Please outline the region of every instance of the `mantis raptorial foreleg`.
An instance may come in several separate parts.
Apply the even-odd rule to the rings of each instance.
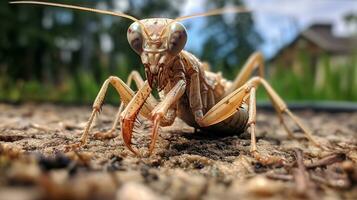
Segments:
[[[157,137],[158,131],[158,127],[160,123],[164,116],[165,117],[168,112],[170,108],[184,93],[186,89],[186,84],[184,80],[179,80],[166,96],[164,100],[157,105],[152,112],[152,115],[154,120],[154,124],[152,132],[152,136],[150,145],[149,150],[149,155],[153,152],[155,145]],[[174,113],[171,116],[170,121],[166,120],[167,121],[165,125],[167,126],[172,124],[173,123],[176,116],[175,109],[174,112],[170,112],[170,113]]]
[[[149,85],[147,81],[145,81],[143,86],[139,90],[132,99],[127,105],[123,112],[120,115],[121,123],[122,127],[121,129],[124,142],[124,143],[130,151],[137,155],[139,155],[138,151],[132,148],[131,145],[132,131],[133,133],[134,124],[138,114],[142,109],[149,109],[142,113],[144,117],[149,118],[151,117],[151,112],[153,108],[154,105],[146,104],[148,103],[144,104],[150,95],[152,90]]]
[[[111,128],[111,129],[105,132],[96,132],[94,135],[95,138],[100,139],[109,139],[113,138],[117,136],[117,134],[115,134],[116,126],[117,128],[120,118],[120,116],[124,108],[125,107],[123,102],[122,101],[118,109],[115,119]],[[132,82],[133,80],[137,88],[142,88],[144,85],[144,81],[138,71],[134,70],[129,74],[126,84],[126,85],[130,87]],[[155,105],[157,104],[157,100],[151,95],[150,96],[147,100],[149,103],[150,104]]]

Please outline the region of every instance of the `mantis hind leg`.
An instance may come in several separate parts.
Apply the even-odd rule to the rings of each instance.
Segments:
[[[303,132],[308,140],[314,145],[320,148],[323,148],[319,142],[314,139],[310,130],[302,123],[300,119],[291,112],[288,108],[286,104],[265,79],[261,78],[257,78],[257,81],[263,86],[267,93],[274,107],[283,126],[289,135],[293,135],[288,128],[284,121],[283,116],[284,113],[288,115],[291,119]],[[249,106],[249,117],[247,125],[250,130],[251,136],[251,152],[254,156],[256,158],[262,163],[271,164],[279,162],[281,163],[279,159],[272,159],[268,157],[261,156],[257,149],[255,136],[256,128],[255,126],[256,122],[256,99],[255,95],[256,85],[250,89]]]
[[[240,72],[237,76],[228,90],[226,91],[225,96],[229,95],[235,90],[243,85],[251,76],[257,68],[259,72],[259,77],[263,79],[265,83],[265,87],[269,88],[268,94],[271,99],[273,98],[282,104],[275,105],[273,100],[272,100],[274,107],[277,112],[279,119],[290,138],[295,138],[294,134],[290,130],[286,124],[283,117],[283,113],[286,113],[305,133],[306,137],[313,141],[309,132],[295,115],[288,109],[283,112],[278,109],[284,108],[288,108],[287,107],[283,100],[279,96],[271,87],[268,83],[264,78],[264,60],[263,55],[259,52],[255,52],[250,56]]]
[[[297,124],[304,133],[307,139],[316,146],[321,147],[319,143],[313,138],[311,133],[303,124],[298,117],[297,117],[288,109],[286,104],[274,90],[266,80],[260,77],[253,77],[242,86],[235,90],[230,94],[225,97],[209,110],[199,121],[200,126],[207,127],[218,123],[226,119],[234,114],[239,108],[243,103],[249,101],[249,116],[247,124],[250,129],[251,135],[251,151],[255,157],[260,159],[258,160],[264,160],[257,151],[255,136],[255,124],[256,108],[255,89],[261,84],[267,92],[271,100],[273,105],[277,112],[279,117],[282,121],[285,128],[289,131],[283,121],[282,114],[286,113],[292,120],[293,122]],[[265,158],[265,163],[269,162]]]
[[[252,75],[255,70],[258,69],[259,73],[259,77],[264,77],[264,60],[263,55],[259,52],[255,52],[249,57],[247,61],[243,67],[240,71],[240,72],[232,83],[232,84],[225,93],[225,96],[232,93],[232,92],[240,87],[245,84]]]

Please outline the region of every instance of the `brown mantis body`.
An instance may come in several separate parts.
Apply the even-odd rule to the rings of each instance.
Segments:
[[[138,53],[145,68],[147,82],[135,70],[131,73],[126,83],[117,77],[111,76],[103,84],[93,104],[93,111],[84,130],[80,143],[71,145],[71,147],[78,147],[86,144],[92,121],[101,108],[108,86],[112,85],[118,92],[122,102],[111,130],[105,133],[97,133],[95,137],[104,138],[111,138],[117,136],[114,132],[119,120],[121,124],[121,129],[124,142],[128,149],[137,155],[138,151],[131,146],[131,141],[134,123],[138,114],[153,122],[153,127],[149,152],[153,152],[157,136],[159,126],[170,126],[177,116],[189,125],[199,129],[214,130],[218,132],[235,132],[240,133],[249,128],[251,135],[251,152],[258,160],[263,160],[257,150],[255,137],[256,109],[256,99],[255,94],[258,86],[262,85],[268,94],[284,127],[291,136],[291,133],[284,122],[283,116],[284,112],[300,127],[310,141],[318,146],[317,142],[312,138],[310,131],[306,129],[297,117],[289,110],[284,102],[264,78],[264,63],[262,54],[257,52],[250,57],[234,81],[223,79],[220,74],[209,71],[208,67],[192,54],[183,50],[187,39],[186,29],[179,21],[195,17],[215,15],[227,12],[248,12],[243,8],[232,8],[228,11],[218,9],[206,13],[182,17],[176,19],[156,18],[140,20],[125,14],[67,5],[38,2],[12,2],[16,3],[22,3],[39,4],[71,8],[96,12],[124,17],[136,21],[129,27],[127,36],[130,44],[134,51]],[[153,88],[157,88],[160,92],[161,101],[154,98],[151,94]],[[139,89],[136,93],[130,88],[132,79]],[[257,68],[260,76],[251,76]]]

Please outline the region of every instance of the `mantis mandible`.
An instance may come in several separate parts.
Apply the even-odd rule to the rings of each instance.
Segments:
[[[137,71],[132,71],[126,82],[115,76],[110,76],[103,84],[93,104],[93,110],[82,135],[79,143],[72,144],[69,148],[77,148],[86,144],[88,136],[93,120],[100,110],[109,85],[113,86],[118,93],[122,102],[112,127],[108,132],[97,133],[96,137],[106,139],[116,137],[115,130],[120,120],[122,136],[125,146],[136,155],[140,155],[137,149],[132,147],[131,140],[135,120],[139,114],[153,122],[149,155],[153,152],[157,138],[159,126],[170,126],[177,116],[191,126],[201,129],[219,132],[235,132],[240,133],[249,128],[251,136],[251,144],[250,151],[255,158],[263,162],[271,162],[270,158],[263,157],[257,149],[255,133],[256,129],[256,89],[260,84],[265,89],[287,133],[292,135],[283,118],[284,113],[301,128],[308,140],[317,146],[321,145],[313,138],[311,133],[303,124],[299,118],[292,113],[282,99],[264,78],[264,60],[261,53],[256,52],[251,55],[236,78],[232,81],[225,79],[218,73],[211,72],[208,67],[192,54],[184,50],[187,39],[187,30],[180,22],[187,19],[216,15],[220,15],[224,13],[244,13],[250,11],[243,7],[232,7],[224,9],[217,9],[202,13],[170,19],[166,18],[153,18],[140,20],[127,14],[77,6],[54,3],[31,1],[16,1],[12,4],[36,4],[74,9],[93,12],[126,18],[133,21],[127,32],[127,38],[131,47],[140,57],[145,69],[146,82]],[[156,88],[159,92],[162,101],[157,100],[151,93]],[[135,93],[130,87],[132,80],[140,90]],[[251,76],[256,69],[260,70],[258,76]]]

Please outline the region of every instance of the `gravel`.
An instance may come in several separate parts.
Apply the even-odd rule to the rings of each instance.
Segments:
[[[154,153],[150,157],[146,156],[150,139],[151,123],[141,118],[135,129],[133,144],[144,155],[139,158],[126,149],[120,136],[109,140],[97,140],[91,137],[87,145],[77,151],[64,152],[65,145],[78,141],[84,126],[91,112],[90,106],[60,106],[52,104],[21,104],[17,105],[1,103],[0,112],[0,199],[148,199],[257,199],[261,198],[278,199],[294,198],[347,199],[357,199],[357,112],[342,113],[314,112],[307,109],[295,112],[313,132],[318,141],[330,148],[324,150],[311,145],[307,140],[301,139],[302,133],[287,119],[289,125],[298,139],[289,138],[273,112],[258,109],[257,138],[258,149],[263,155],[277,157],[283,159],[284,163],[268,165],[256,161],[249,152],[250,136],[247,132],[240,135],[226,135],[197,131],[177,119],[172,127],[161,128]],[[104,106],[91,132],[110,130],[117,108],[112,106]],[[305,184],[312,187],[305,187],[305,194],[300,191]],[[296,162],[300,156],[304,163]],[[118,126],[117,134],[121,134]],[[302,154],[297,156],[299,149]]]

